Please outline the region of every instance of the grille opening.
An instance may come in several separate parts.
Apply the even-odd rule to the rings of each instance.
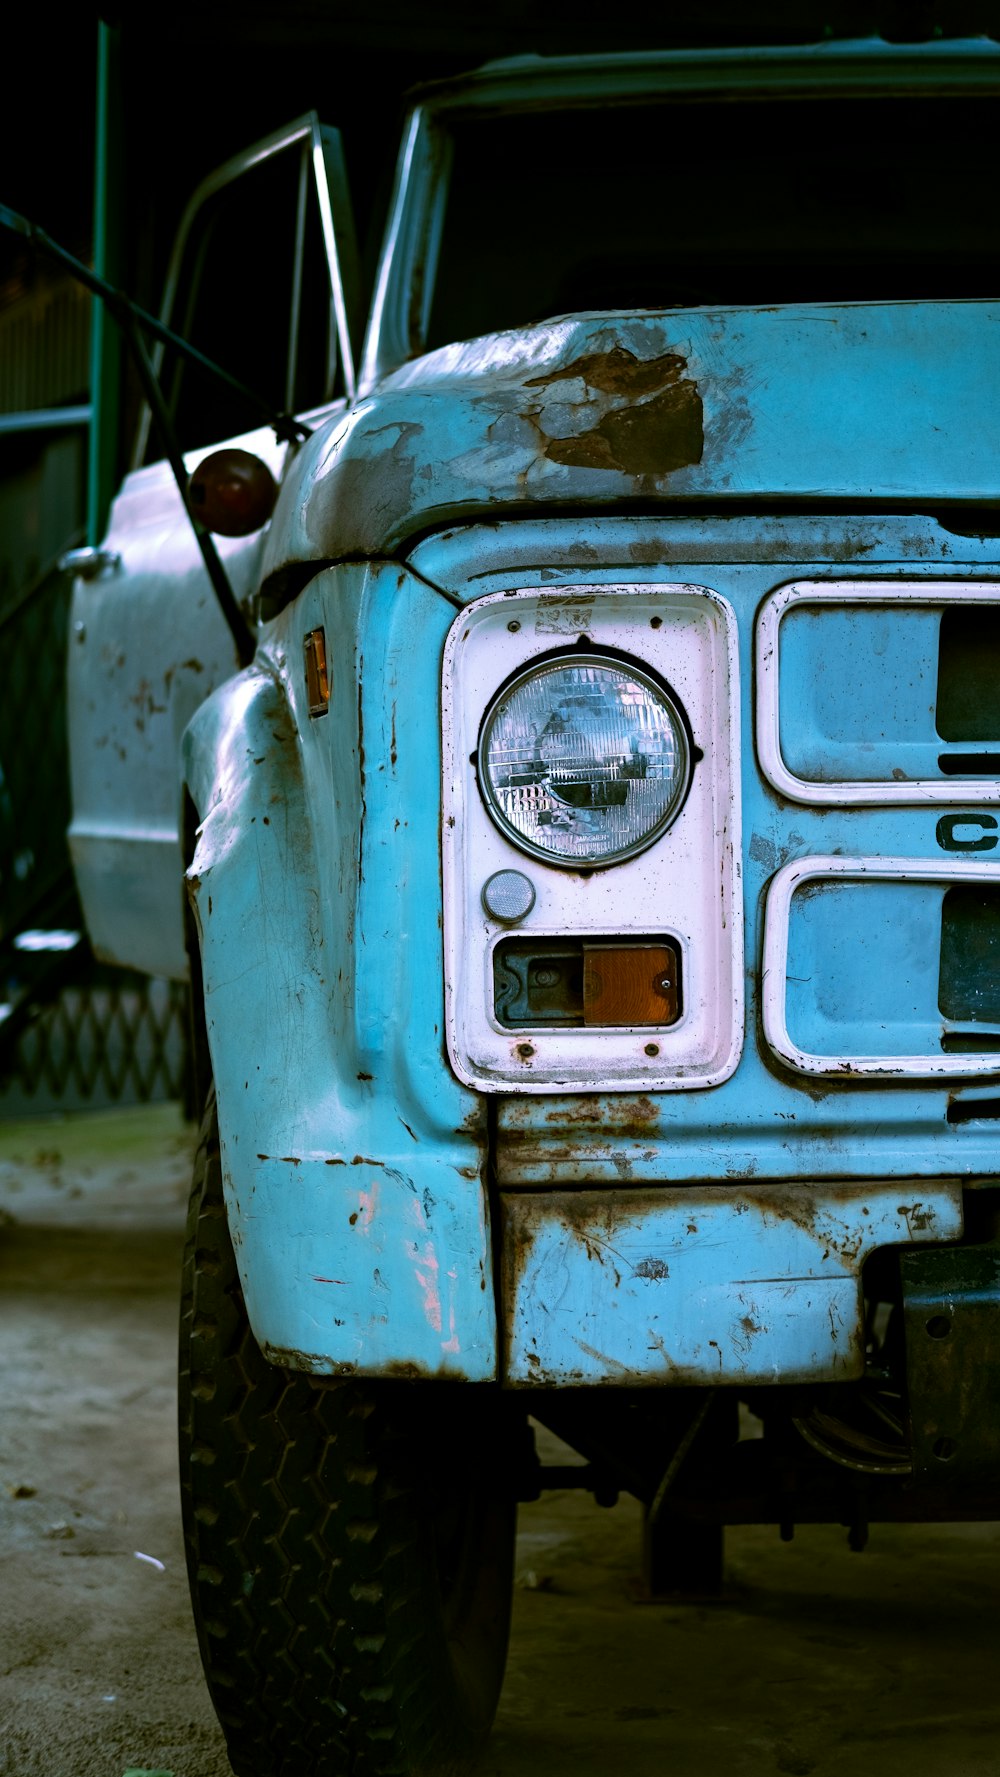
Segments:
[[[981,776],[994,778],[1000,775],[1000,753],[977,752],[973,753],[949,754],[939,756],[938,765],[941,772],[947,776]]]
[[[987,1032],[980,1033],[958,1032],[944,1032],[941,1038],[941,1048],[944,1053],[1000,1053],[1000,1034]]]
[[[946,508],[938,511],[933,515],[939,526],[951,534],[964,537],[981,539],[1000,536],[1000,512],[997,508],[962,504],[962,507]]]
[[[975,884],[951,887],[943,896],[938,998],[939,1009],[945,1018],[956,1023],[980,1022],[1000,1026],[1000,889]]]
[[[942,740],[957,742],[997,742],[1000,738],[1000,604],[952,606],[944,609],[941,614],[936,705],[936,729]],[[980,757],[985,763],[969,763],[962,755],[939,759],[940,770],[947,775],[995,771],[1000,762],[1000,753],[992,754],[967,755],[969,761]]]
[[[950,1125],[959,1125],[975,1121],[1000,1120],[1000,1096],[975,1100],[956,1100],[949,1103],[946,1113],[946,1119]]]

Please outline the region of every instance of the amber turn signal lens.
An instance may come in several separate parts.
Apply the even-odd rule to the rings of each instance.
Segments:
[[[277,486],[270,471],[260,458],[242,449],[226,448],[212,453],[201,462],[191,475],[188,486],[188,502],[193,515],[205,530],[227,537],[247,536],[260,529],[271,517],[277,498]]]
[[[304,638],[304,654],[308,715],[313,718],[323,716],[329,711],[330,691],[325,642],[325,630],[321,627],[307,633]]]
[[[585,1024],[589,1026],[671,1025],[680,1017],[679,977],[680,959],[675,946],[666,942],[655,946],[596,944],[584,945],[583,999]]]

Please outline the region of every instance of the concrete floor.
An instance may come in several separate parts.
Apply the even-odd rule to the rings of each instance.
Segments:
[[[188,1608],[177,1510],[173,1415],[176,1282],[191,1141],[171,1106],[53,1122],[25,1122],[0,1131],[0,1386],[6,1434],[0,1456],[0,1533],[4,1580],[0,1643],[0,1774],[4,1777],[120,1777],[133,1767],[187,1777],[227,1777],[228,1765],[204,1688]],[[1000,1765],[998,1527],[879,1528],[864,1556],[850,1555],[841,1528],[804,1528],[788,1547],[770,1529],[730,1532],[727,1602],[705,1609],[636,1605],[629,1590],[637,1565],[638,1509],[626,1504],[604,1512],[578,1494],[560,1494],[523,1509],[509,1678],[481,1777],[662,1777],[762,1777],[773,1772],[848,1777],[877,1765],[879,1777],[994,1777]]]

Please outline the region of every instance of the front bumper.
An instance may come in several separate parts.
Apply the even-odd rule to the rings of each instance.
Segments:
[[[502,1315],[505,1381],[514,1386],[617,1384],[701,1385],[852,1381],[865,1371],[861,1264],[875,1248],[954,1240],[963,1232],[962,1191],[958,1180],[855,1183],[749,1184],[595,1192],[505,1193],[502,1202]]]

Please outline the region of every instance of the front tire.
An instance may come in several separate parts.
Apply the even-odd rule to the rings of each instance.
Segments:
[[[513,1493],[506,1483],[495,1391],[459,1385],[318,1380],[266,1363],[249,1328],[226,1221],[213,1093],[202,1128],[189,1213],[181,1315],[180,1432],[182,1506],[192,1604],[205,1673],[236,1777],[383,1777],[462,1770],[483,1746],[499,1699],[509,1627],[514,1525]]]

